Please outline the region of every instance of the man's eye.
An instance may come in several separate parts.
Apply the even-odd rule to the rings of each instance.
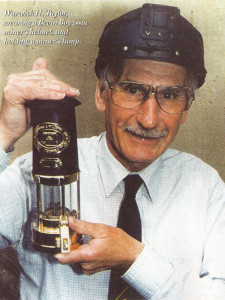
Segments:
[[[162,99],[169,100],[176,100],[180,98],[181,96],[182,98],[183,93],[177,89],[173,89],[169,88],[171,89],[166,89],[158,90],[158,97]]]
[[[144,89],[141,85],[130,83],[121,83],[121,87],[122,89],[130,94],[135,95],[140,94],[144,95],[145,93]]]

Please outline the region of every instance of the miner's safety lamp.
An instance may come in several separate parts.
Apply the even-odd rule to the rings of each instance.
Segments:
[[[79,175],[76,122],[75,113],[75,107],[81,104],[76,98],[65,97],[63,100],[37,100],[29,101],[28,105],[31,109],[31,120],[33,128],[33,178],[36,183],[37,209],[36,219],[32,223],[32,241],[35,249],[45,253],[55,254],[58,253],[66,253],[77,248],[81,242],[81,236],[73,232],[69,228],[69,216],[80,219],[80,204]]]

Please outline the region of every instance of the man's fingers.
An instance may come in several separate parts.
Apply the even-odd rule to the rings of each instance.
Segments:
[[[118,228],[102,224],[85,222],[86,221],[76,220],[71,216],[69,225],[71,229],[77,233],[92,237],[88,244],[80,245],[78,249],[65,254],[59,254],[55,256],[60,263],[65,264],[79,263],[81,266],[84,273],[90,275],[100,271],[110,269],[114,267],[118,267],[122,270],[127,270],[141,252],[143,249],[144,245],[127,234],[122,230]]]
[[[74,250],[69,253],[63,254],[56,254],[55,257],[61,264],[70,264],[75,263],[86,262],[88,261],[91,254],[90,248],[88,244],[84,244],[86,245],[81,245],[78,249]]]
[[[33,66],[32,71],[17,74],[13,74],[9,75],[6,81],[7,91],[11,88],[14,90],[10,92],[16,95],[17,91],[20,93],[22,88],[23,92],[22,98],[24,100],[41,99],[56,99],[54,100],[63,99],[66,95],[72,97],[77,97],[80,93],[78,89],[74,88],[67,84],[57,79],[48,69],[48,64],[47,60],[43,58],[39,58],[34,62]]]
[[[85,275],[90,275],[88,276],[95,274],[99,272],[104,271],[106,270],[105,266],[103,267],[99,267],[95,268],[93,265],[93,267],[88,265],[88,267],[85,265],[81,264],[81,266],[82,270]],[[108,269],[110,269],[109,267]]]
[[[89,245],[81,245],[78,249],[70,252],[71,253],[65,254],[56,254],[55,257],[61,264],[70,264],[79,263],[82,269],[83,273],[87,275],[91,275],[101,271],[103,271],[107,269],[110,269],[110,267],[106,267],[103,261],[99,262],[98,260],[93,260],[91,256],[95,254],[93,252],[90,248]]]
[[[42,69],[43,70],[38,70],[20,74],[13,74],[8,77],[4,91],[5,97],[10,99],[11,103],[15,97],[15,99],[19,100],[15,102],[19,102],[24,103],[25,100],[42,99],[54,99],[56,100],[63,99],[66,95],[72,97],[77,97],[79,94],[79,90],[59,80],[52,75],[48,70]],[[7,96],[10,94],[10,97]]]
[[[72,230],[79,234],[81,234],[89,236],[93,238],[103,238],[107,236],[108,232],[107,228],[108,229],[112,230],[111,231],[115,228],[113,227],[101,224],[96,223],[92,223],[79,220],[72,217],[70,217],[69,221],[70,221],[69,225]]]
[[[79,95],[79,90],[71,87],[69,85],[57,80],[56,79],[43,76],[41,79],[35,76],[31,79],[17,79],[11,78],[8,80],[8,84],[14,86],[14,90],[16,89],[15,88],[19,91],[21,88],[24,92],[24,97],[27,101],[28,100],[35,98],[41,99],[42,98],[38,98],[39,94],[43,94],[46,92],[48,95],[48,92],[58,92],[66,94],[69,96],[75,97]]]
[[[26,100],[43,99],[43,100],[48,99],[62,100],[65,96],[65,92],[60,91],[41,88],[40,89],[37,85],[35,86],[28,86],[24,89],[24,84],[21,84],[21,86],[11,84],[4,89],[4,96],[11,100],[7,103],[20,104],[18,103],[23,104]]]
[[[33,64],[32,70],[34,71],[37,70],[44,69],[48,69],[48,63],[46,59],[44,58],[38,58]]]

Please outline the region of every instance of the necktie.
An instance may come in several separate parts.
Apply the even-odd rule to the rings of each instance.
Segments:
[[[138,207],[135,200],[136,194],[142,183],[142,180],[139,175],[129,175],[124,179],[125,189],[124,198],[120,208],[117,226],[136,239],[141,241],[141,221],[139,212]],[[111,273],[108,298],[109,300],[122,299],[143,299],[135,290],[126,283],[120,277],[119,270],[113,269]]]

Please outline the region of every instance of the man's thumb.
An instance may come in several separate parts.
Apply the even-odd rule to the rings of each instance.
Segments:
[[[33,71],[43,69],[48,69],[48,63],[46,59],[44,58],[38,58],[34,63],[32,69]]]

